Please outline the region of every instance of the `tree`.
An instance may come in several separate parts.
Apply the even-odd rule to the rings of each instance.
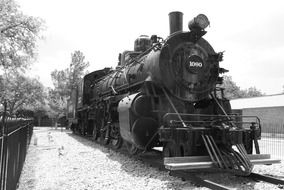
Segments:
[[[12,114],[18,109],[25,105],[29,105],[31,106],[37,104],[44,104],[44,88],[42,84],[37,80],[39,79],[31,78],[27,77],[22,74],[18,72],[13,72],[6,74],[7,76],[1,79],[1,81],[0,86],[4,86],[5,83],[5,88],[1,90],[0,94],[1,102],[4,102],[4,99],[7,103],[7,105],[9,114]]]
[[[59,96],[68,96],[69,94],[69,70],[67,69],[63,70],[56,70],[52,71],[51,76],[53,83],[54,87],[54,91],[56,91],[56,93],[58,93]],[[55,92],[52,94],[53,96],[55,93]]]
[[[50,107],[60,114],[66,112],[67,102],[67,100],[69,97],[73,88],[76,88],[80,81],[87,72],[86,69],[89,65],[89,62],[85,61],[85,57],[81,51],[76,51],[73,53],[71,53],[71,62],[68,68],[67,68],[63,70],[54,70],[51,74],[52,80],[54,85],[54,89],[49,89],[49,101]]]
[[[0,68],[11,70],[12,69],[25,69],[30,64],[32,59],[35,58],[36,52],[36,42],[39,36],[39,33],[42,29],[42,25],[43,21],[41,19],[30,16],[25,15],[19,10],[19,6],[16,4],[14,0],[0,0],[0,19],[1,17],[0,26]]]
[[[241,98],[243,95],[241,91],[239,85],[238,87],[234,81],[233,81],[231,76],[228,76],[224,75],[223,80],[224,78],[223,83],[221,87],[225,88],[225,96],[229,99]]]
[[[28,67],[36,57],[36,41],[40,38],[39,34],[42,29],[42,25],[43,21],[41,19],[25,15],[19,10],[19,7],[14,0],[1,0],[0,3],[0,69],[0,105],[7,101],[8,110],[10,114],[14,114],[16,110],[27,104],[33,104],[37,101],[42,101],[42,97],[41,95],[43,87],[41,83],[36,79],[23,76],[23,71],[28,68]]]
[[[67,99],[69,95],[69,90],[68,85],[69,87],[69,74],[68,69],[67,69],[59,71],[57,70],[56,70],[51,73],[52,80],[54,85],[54,89],[48,88],[48,97],[49,107],[55,112],[54,117],[57,118],[58,118],[61,113],[65,113],[66,112],[67,104]]]
[[[249,88],[244,90],[245,94],[245,97],[257,97],[265,95],[260,91],[260,90],[255,87],[251,87]]]
[[[224,75],[223,79],[224,77],[223,84],[222,83],[221,87],[225,88],[225,96],[229,99],[244,98],[251,97],[255,97],[262,96],[265,94],[263,93],[255,87],[251,87],[247,89],[242,89],[233,81],[231,76]]]
[[[48,92],[48,96],[49,106],[53,111],[53,115],[55,118],[59,117],[60,114],[66,113],[67,106],[67,102],[68,96],[63,96],[59,94],[61,93],[53,89],[49,88]]]
[[[75,51],[75,52],[71,54],[71,63],[69,69],[69,79],[68,77],[69,82],[68,86],[69,92],[78,85],[80,81],[86,73],[85,69],[89,66],[89,62],[87,62],[85,61],[85,57],[81,51]]]
[[[60,96],[69,96],[71,92],[71,90],[77,86],[82,78],[87,73],[86,68],[89,66],[89,62],[85,61],[85,57],[81,51],[76,51],[73,53],[71,53],[71,62],[69,66],[70,67],[63,70],[55,70],[51,73],[51,77],[54,85],[54,90],[58,92]]]

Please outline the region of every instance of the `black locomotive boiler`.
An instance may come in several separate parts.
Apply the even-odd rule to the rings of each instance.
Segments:
[[[248,175],[251,171],[254,163],[273,163],[269,156],[253,155],[253,144],[255,144],[256,153],[260,154],[257,141],[260,137],[260,123],[257,117],[243,117],[233,114],[229,101],[224,96],[223,90],[220,86],[222,82],[222,74],[228,70],[220,67],[219,63],[223,57],[223,53],[216,53],[213,48],[203,37],[206,33],[205,29],[209,24],[208,18],[201,13],[188,23],[189,31],[182,31],[183,16],[182,12],[171,12],[169,16],[170,22],[170,34],[165,40],[155,34],[150,37],[142,35],[134,41],[134,51],[125,51],[119,55],[119,63],[115,69],[107,68],[95,71],[86,75],[77,89],[74,89],[68,104],[68,116],[71,128],[75,132],[89,136],[105,145],[110,144],[113,148],[118,149],[125,143],[130,154],[134,154],[152,149],[154,147],[163,147],[166,168],[174,170],[181,169],[216,167],[244,175]],[[210,161],[210,164],[200,163],[193,165],[193,158]],[[176,163],[176,157],[183,157],[184,161]]]

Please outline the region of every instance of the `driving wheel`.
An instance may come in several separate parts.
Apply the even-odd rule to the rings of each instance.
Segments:
[[[110,134],[111,138],[111,143],[110,141],[111,146],[115,149],[117,149],[121,148],[122,144],[123,144],[123,140],[120,134],[120,132],[119,125],[117,123],[113,123],[115,124],[112,124],[110,128],[111,132]]]
[[[141,152],[141,150],[137,148],[134,144],[127,142],[126,141],[126,146],[128,151],[130,155],[135,155]]]
[[[101,128],[100,131],[99,141],[104,145],[105,145],[109,144],[110,138],[109,140],[108,130],[108,126],[105,126]]]

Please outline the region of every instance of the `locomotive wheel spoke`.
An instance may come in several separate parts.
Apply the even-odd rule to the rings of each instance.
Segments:
[[[137,148],[134,144],[127,142],[126,141],[126,146],[128,151],[130,155],[135,155],[141,152],[141,150]]]
[[[114,149],[118,149],[121,148],[122,144],[123,144],[123,140],[120,134],[119,127],[117,124],[113,124],[112,126],[111,124],[111,136],[110,134],[111,138],[111,145]]]
[[[109,138],[107,138],[107,127],[106,126],[104,127],[100,130],[100,134],[99,141],[104,145],[110,144],[109,143]]]
[[[100,131],[99,133],[100,130],[99,130],[97,125],[95,123],[94,125],[92,135],[92,139],[95,141],[97,141],[100,135]]]
[[[111,145],[114,149],[118,149],[121,148],[121,147],[123,143],[123,138],[122,140],[121,136],[118,136],[114,138],[111,140]]]

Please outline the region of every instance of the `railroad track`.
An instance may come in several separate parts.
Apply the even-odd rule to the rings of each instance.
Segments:
[[[206,170],[197,170],[193,172],[183,171],[182,170],[178,171],[170,171],[170,174],[172,176],[177,177],[183,180],[189,181],[197,186],[202,187],[206,187],[213,190],[227,190],[236,189],[234,188],[228,187],[223,185],[204,178],[197,176],[201,172],[213,172],[215,173],[219,171],[217,170],[212,170],[212,169],[208,171]],[[132,157],[145,163],[160,170],[167,171],[169,170],[164,167],[162,155],[161,151],[156,150],[152,150],[152,151],[140,154],[141,155],[132,156]],[[254,181],[261,181],[272,184],[277,185],[278,185],[279,189],[284,189],[284,180],[279,179],[276,177],[268,176],[255,173],[251,173],[251,175],[244,177],[245,176],[240,176],[240,178],[245,178]],[[109,146],[106,147],[110,148],[113,150],[123,154],[127,156],[130,156],[127,151],[126,147],[124,145],[121,149],[117,150],[113,149]],[[93,141],[91,137],[87,137],[88,140]],[[100,142],[96,142],[94,143],[98,143]],[[221,170],[218,172],[222,172]]]
[[[262,181],[273,184],[278,185],[279,188],[284,189],[284,180],[279,179],[275,177],[259,174],[255,173],[251,173],[249,177],[248,175],[248,177],[254,180],[261,181]]]
[[[182,171],[170,171],[170,175],[173,176],[181,178],[182,180],[186,180],[190,181],[195,184],[195,185],[209,188],[215,190],[231,190],[232,188],[217,183],[207,179],[202,178],[198,176],[198,171],[194,172]],[[272,184],[277,185],[278,185],[279,188],[284,189],[284,180],[279,179],[276,177],[269,176],[255,173],[251,173],[250,175],[245,177],[243,175],[242,178],[246,178],[255,181],[261,181]],[[147,157],[143,157],[143,155],[137,158],[141,160],[144,162],[149,164],[153,167],[157,167],[161,170],[168,170],[164,167],[162,157],[161,155],[159,160],[158,157],[151,158]],[[214,173],[214,170],[209,171]],[[216,173],[219,170],[215,170]]]
[[[207,179],[204,179],[198,176],[197,173],[190,172],[184,171],[170,171],[170,175],[176,177],[181,178],[181,180],[185,180],[189,181],[197,186],[205,187],[216,190],[224,190],[233,189],[217,183],[216,183]],[[136,157],[139,159],[148,164],[161,170],[169,171],[164,167],[162,157],[161,155],[159,160],[157,157],[152,158],[141,155],[142,156]]]

